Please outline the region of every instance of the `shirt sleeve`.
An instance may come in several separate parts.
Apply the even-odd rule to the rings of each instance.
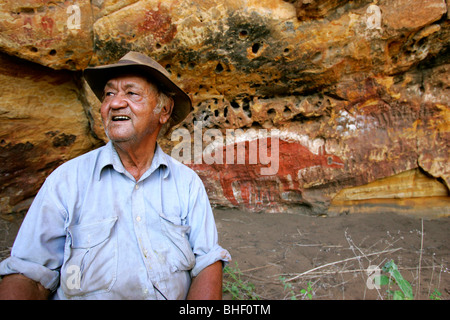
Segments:
[[[65,240],[64,224],[65,222],[65,212],[62,208],[52,187],[52,183],[47,179],[36,196],[25,218],[22,223],[11,251],[11,256],[7,258],[0,263],[0,276],[20,273],[33,280],[40,283],[46,288],[52,291],[56,290],[59,284],[59,271],[63,261],[63,256]]]
[[[218,236],[215,222],[213,214],[207,194],[203,184],[199,177],[196,174],[191,186],[189,204],[188,223],[191,227],[189,238],[190,243],[196,258],[196,263],[194,267],[191,271],[191,276],[195,277],[206,267],[218,261],[223,261],[224,266],[231,261],[231,257],[228,251],[221,247],[218,242]]]

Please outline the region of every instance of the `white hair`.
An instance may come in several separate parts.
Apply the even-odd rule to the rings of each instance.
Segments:
[[[170,103],[171,97],[169,97],[169,95],[161,91],[159,91],[158,95],[158,99],[157,104],[154,110],[155,115],[156,114],[159,114],[164,106],[171,104]]]
[[[170,92],[166,92],[166,93],[160,90],[158,90],[158,99],[154,111],[155,114],[159,114],[161,111],[163,107],[169,105],[173,99],[172,97],[174,94]],[[169,118],[167,122],[162,126],[158,135],[158,138],[162,138],[168,131],[172,125],[172,118]]]

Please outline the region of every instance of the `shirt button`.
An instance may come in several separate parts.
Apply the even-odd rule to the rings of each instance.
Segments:
[[[135,189],[138,190],[139,189],[139,185],[138,182],[135,186]]]
[[[139,216],[137,216],[136,219],[137,222],[140,222],[141,221],[141,217]]]

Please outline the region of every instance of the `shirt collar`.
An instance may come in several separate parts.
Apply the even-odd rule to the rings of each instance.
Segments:
[[[109,141],[100,151],[95,171],[96,171],[96,177],[100,180],[104,168],[108,166],[112,166],[114,170],[120,173],[125,173],[126,171],[120,159],[120,158],[111,141]],[[155,151],[150,168],[147,171],[140,179],[144,179],[157,169],[162,166],[163,173],[163,177],[166,179],[169,173],[169,168],[167,156],[157,142],[156,146]]]

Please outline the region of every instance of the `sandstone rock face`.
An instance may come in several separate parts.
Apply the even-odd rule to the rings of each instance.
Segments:
[[[423,172],[416,168],[388,177],[377,180],[362,186],[358,186],[342,189],[333,199],[327,214],[344,214],[366,212],[378,212],[382,209],[385,212],[405,213],[410,215],[423,216],[425,211],[427,217],[432,218],[447,216],[450,214],[450,199],[448,196],[448,190],[444,185]]]
[[[90,150],[97,145],[99,141],[93,138],[89,128],[89,123],[82,105],[78,98],[78,89],[72,73],[65,71],[57,71],[2,54],[0,54],[0,85],[2,92],[0,103],[0,157],[1,161],[0,174],[0,209],[2,214],[24,210],[28,207],[32,198],[51,171],[64,162],[74,157]]]
[[[376,187],[368,199],[393,199],[378,196],[389,191],[390,180],[382,179],[418,169],[448,192],[439,199],[447,199],[450,180],[449,157],[449,34],[448,5],[444,0],[345,1],[337,0],[233,0],[229,1],[145,0],[110,0],[51,2],[39,0],[5,1],[0,10],[0,51],[56,69],[69,69],[79,81],[72,82],[76,94],[67,95],[72,104],[82,106],[91,130],[83,139],[94,146],[98,140],[105,141],[98,112],[99,103],[74,71],[88,66],[116,61],[129,50],[141,51],[153,57],[169,70],[174,80],[190,94],[195,106],[194,112],[160,143],[167,152],[180,156],[178,143],[190,141],[192,148],[183,150],[183,158],[203,179],[213,205],[237,207],[252,211],[291,212],[322,214],[345,211],[336,207],[343,192],[378,181],[386,187]],[[227,150],[244,150],[242,163],[219,163],[215,161],[194,161],[196,123],[202,126],[196,130],[201,139],[214,132],[215,144],[205,141],[200,147],[206,157],[220,155],[225,160]],[[250,164],[252,142],[272,148],[276,142],[278,146],[277,171],[269,175],[262,175],[261,170],[269,166],[258,158]],[[4,171],[20,180],[29,165],[37,156],[31,153]],[[425,184],[419,184],[415,198],[427,199],[435,196]],[[62,130],[50,130],[40,123],[40,130],[69,134]],[[240,140],[226,133],[236,133],[243,132]],[[29,101],[19,101],[22,108],[33,104]],[[34,67],[24,62],[23,72]],[[49,86],[60,92],[54,80]],[[271,138],[261,139],[260,133],[267,133]],[[14,127],[16,122],[10,121],[8,125]],[[15,157],[5,152],[5,158]]]

